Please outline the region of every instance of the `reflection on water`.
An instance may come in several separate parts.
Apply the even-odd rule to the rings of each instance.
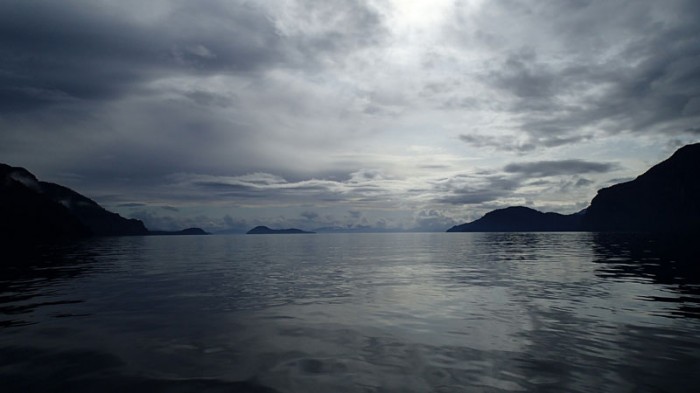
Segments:
[[[593,238],[595,255],[595,262],[600,264],[596,274],[602,277],[620,280],[636,280],[663,285],[666,295],[648,295],[645,299],[657,302],[675,303],[677,307],[670,316],[700,318],[700,252],[696,244],[697,240],[690,236],[654,236],[646,234],[595,234]]]
[[[349,392],[663,392],[694,391],[700,366],[699,273],[687,239],[583,233],[515,233],[451,234],[158,237],[116,238],[39,248],[0,267],[0,372],[4,391],[76,391]]]
[[[5,259],[0,267],[0,327],[19,326],[31,323],[22,317],[39,307],[82,302],[82,300],[47,300],[53,286],[72,278],[76,278],[91,268],[93,261],[89,252],[83,253],[79,243],[55,245],[39,245],[35,247],[30,247],[10,253],[5,253]],[[56,314],[58,318],[64,315]]]

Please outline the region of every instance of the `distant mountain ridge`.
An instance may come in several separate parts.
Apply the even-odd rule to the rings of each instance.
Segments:
[[[166,234],[157,232],[150,232],[140,220],[126,218],[105,209],[94,201],[66,187],[52,183],[40,181],[30,172],[23,168],[0,164],[0,240],[58,239],[73,238],[88,236],[112,236]],[[202,229],[190,229],[167,234],[192,234]]]
[[[152,230],[149,231],[150,236],[151,235],[167,236],[174,235],[209,235],[209,233],[200,228],[192,227],[194,228],[187,228],[182,230],[176,231]]]
[[[578,213],[567,215],[555,213],[544,213],[525,207],[511,207],[492,211],[477,220],[449,228],[447,232],[577,231],[658,232],[700,232],[700,142],[680,148],[668,159],[654,166],[634,180],[599,190],[589,207]]]
[[[284,229],[272,229],[266,226],[258,226],[245,233],[248,234],[313,234],[316,232],[305,231],[298,229],[294,228]]]

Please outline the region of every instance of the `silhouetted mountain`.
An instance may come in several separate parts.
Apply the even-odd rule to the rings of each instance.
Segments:
[[[641,232],[700,232],[700,143],[685,146],[676,151],[670,158],[656,165],[634,180],[599,190],[589,207],[576,214],[564,215],[553,213],[543,213],[524,207],[511,207],[490,212],[478,220],[450,228],[447,232],[542,231],[574,231],[579,230],[592,231]]]
[[[135,219],[127,219],[116,213],[108,211],[92,200],[66,187],[57,184],[45,182],[39,182],[44,195],[57,202],[67,207],[71,213],[77,217],[84,225],[88,227],[93,235],[102,236],[139,235],[145,235],[149,233],[142,221]]]
[[[178,231],[165,231],[153,230],[149,231],[149,235],[209,235],[209,233],[200,228],[189,228]]]
[[[54,201],[42,193],[42,187],[34,175],[22,168],[13,167],[0,163],[0,241],[11,242],[32,239],[56,239],[75,238],[89,234],[90,230],[83,224],[63,205]]]
[[[495,210],[472,222],[455,226],[447,230],[447,232],[535,232],[558,231],[574,231],[579,230],[582,214],[578,213],[569,215],[564,215],[556,213],[545,213],[526,207],[519,206]]]
[[[632,181],[619,184],[599,190],[597,195],[592,201],[583,222],[583,229],[594,231],[641,231],[664,232],[681,232],[700,231],[700,143],[685,146],[676,151],[670,158],[656,165]]]
[[[305,231],[298,229],[293,228],[287,229],[272,229],[266,226],[258,226],[245,233],[248,234],[312,234],[316,232]]]
[[[5,239],[10,238],[26,239],[32,237],[44,239],[79,237],[91,234],[100,236],[121,235],[144,235],[148,233],[143,223],[138,220],[124,218],[103,208],[90,199],[68,188],[55,184],[40,181],[26,169],[0,164],[0,233]]]

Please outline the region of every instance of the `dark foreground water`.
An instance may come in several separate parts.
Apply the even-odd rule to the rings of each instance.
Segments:
[[[694,250],[696,239],[662,239],[634,236],[581,233],[301,235],[109,238],[61,246],[34,248],[0,266],[0,392],[623,392],[697,392],[700,387],[700,268]]]

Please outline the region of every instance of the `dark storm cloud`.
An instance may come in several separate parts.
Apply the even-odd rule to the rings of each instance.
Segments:
[[[299,55],[307,57],[299,60],[305,63],[311,58],[331,56],[346,53],[361,48],[377,44],[385,38],[387,31],[379,14],[362,0],[334,0],[326,1],[307,0],[295,2],[288,11],[295,20],[297,26],[282,28],[280,32],[294,42]]]
[[[207,216],[199,216],[190,218],[186,218],[169,215],[164,215],[160,212],[152,210],[143,209],[132,211],[127,215],[131,218],[135,218],[143,221],[147,228],[151,230],[166,230],[171,231],[200,226],[211,221]]]
[[[319,217],[319,214],[315,212],[311,211],[302,211],[304,212],[300,213],[300,216],[310,221],[312,221]]]
[[[352,211],[348,211],[349,216],[355,219],[357,219],[361,217],[363,212],[355,210],[350,210]]]
[[[515,117],[517,128],[531,137],[520,145],[504,142],[503,150],[527,151],[535,147],[550,147],[576,143],[593,132],[614,134],[625,131],[655,133],[688,133],[700,117],[700,33],[700,3],[690,0],[659,3],[654,1],[615,2],[601,1],[543,3],[527,1],[486,2],[476,21],[460,29],[460,36],[472,37],[465,44],[482,46],[498,55],[489,60],[481,81],[489,87],[508,94],[509,100],[504,111]],[[500,141],[475,141],[469,136],[464,141],[469,143],[495,145]]]
[[[593,184],[594,183],[592,180],[584,178],[580,178],[575,182],[574,187],[585,187]]]
[[[169,174],[188,172],[228,175],[264,171],[278,173],[290,181],[308,178],[308,165],[289,159],[315,148],[316,138],[293,137],[286,139],[297,143],[279,152],[276,144],[286,144],[279,126],[298,121],[286,113],[293,104],[302,107],[314,97],[301,82],[296,90],[288,88],[329,62],[340,63],[353,52],[382,41],[387,34],[379,16],[362,1],[334,1],[278,5],[232,0],[128,2],[97,2],[85,0],[47,1],[0,1],[0,156],[45,173],[78,173],[81,179],[64,183],[113,203],[131,201],[117,196],[127,186],[133,194],[167,187]],[[313,174],[328,179],[338,173],[347,174],[347,168],[321,168]],[[248,195],[247,190],[229,191],[242,197]]]
[[[484,147],[507,151],[511,151],[519,153],[526,153],[544,147],[555,147],[583,141],[592,138],[588,135],[560,137],[555,135],[547,136],[537,136],[529,135],[524,138],[520,139],[510,136],[495,136],[479,134],[461,134],[459,137],[460,140],[476,148],[484,148]]]
[[[299,180],[288,180],[282,177],[266,173],[255,173],[239,176],[221,176],[186,174],[178,174],[169,177],[171,186],[183,191],[188,190],[192,194],[191,198],[199,200],[216,200],[243,201],[250,203],[275,201],[276,202],[292,202],[301,203],[311,201],[338,202],[384,202],[407,187],[402,184],[386,183],[382,175],[375,171],[360,170],[347,175],[344,180],[334,180],[310,178]]]
[[[434,209],[430,209],[428,210],[423,210],[419,211],[415,218],[417,228],[426,231],[439,231],[441,232],[450,227],[460,223],[451,218],[446,216],[442,213]]]
[[[459,136],[460,140],[474,147],[479,148],[487,147],[492,148],[496,148],[501,150],[525,152],[534,150],[537,146],[533,143],[529,141],[518,141],[511,137],[499,137],[487,135],[463,134]]]
[[[557,85],[562,80],[553,77],[552,73],[535,63],[536,57],[534,51],[530,50],[519,53],[510,54],[505,60],[498,70],[494,71],[489,75],[491,83],[496,87],[507,90],[517,97],[524,99],[520,104],[524,106],[529,105],[535,107],[542,99],[546,99],[553,96],[561,87]],[[544,104],[550,104],[548,101]]]
[[[118,7],[86,1],[69,0],[60,2],[5,1],[0,4],[0,56],[2,60],[0,78],[0,95],[3,111],[19,111],[72,100],[102,100],[114,98],[136,87],[139,83],[162,76],[164,72],[206,73],[228,71],[249,71],[280,60],[283,55],[279,49],[279,39],[269,19],[249,7],[226,7],[214,1],[197,2],[197,6],[180,3],[159,23],[140,22]]]
[[[283,33],[264,9],[243,1],[209,1],[157,3],[165,7],[159,15],[138,19],[128,4],[121,5],[79,0],[53,1],[8,1],[0,2],[0,111],[7,113],[27,111],[53,104],[108,100],[132,91],[145,82],[175,74],[250,73],[274,66],[313,67],[318,58],[344,54],[353,49],[371,44],[380,38],[382,29],[379,18],[360,2],[323,2],[321,6],[306,9],[299,5],[301,25],[307,19],[318,23],[334,16],[338,23],[317,34]],[[213,97],[194,92],[190,96],[199,102],[210,103]]]
[[[144,203],[134,202],[131,202],[127,203],[120,203],[115,206],[119,207],[141,207],[148,206]]]
[[[508,164],[500,171],[483,170],[468,174],[462,174],[429,182],[430,187],[422,192],[433,196],[433,202],[454,205],[477,205],[498,207],[503,200],[530,198],[533,196],[531,187],[538,187],[540,191],[557,192],[570,191],[574,189],[582,189],[591,185],[594,181],[578,176],[584,174],[601,174],[610,172],[618,168],[618,164],[610,163],[603,163],[573,159],[569,160],[525,162]],[[552,176],[564,176],[564,178],[550,180]]]
[[[491,190],[479,189],[475,190],[467,188],[465,189],[455,190],[450,194],[436,199],[435,201],[441,203],[445,203],[457,205],[476,205],[497,200],[508,194],[500,190]]]
[[[572,159],[570,160],[548,161],[541,161],[521,163],[512,163],[505,166],[504,171],[508,173],[520,174],[531,177],[542,177],[564,175],[571,175],[591,173],[607,173],[617,168],[617,164],[607,163],[601,163]]]
[[[432,182],[433,190],[436,193],[435,202],[457,205],[467,204],[468,205],[475,205],[494,201],[511,196],[520,184],[520,180],[493,174],[480,175],[460,175],[447,179]]]

